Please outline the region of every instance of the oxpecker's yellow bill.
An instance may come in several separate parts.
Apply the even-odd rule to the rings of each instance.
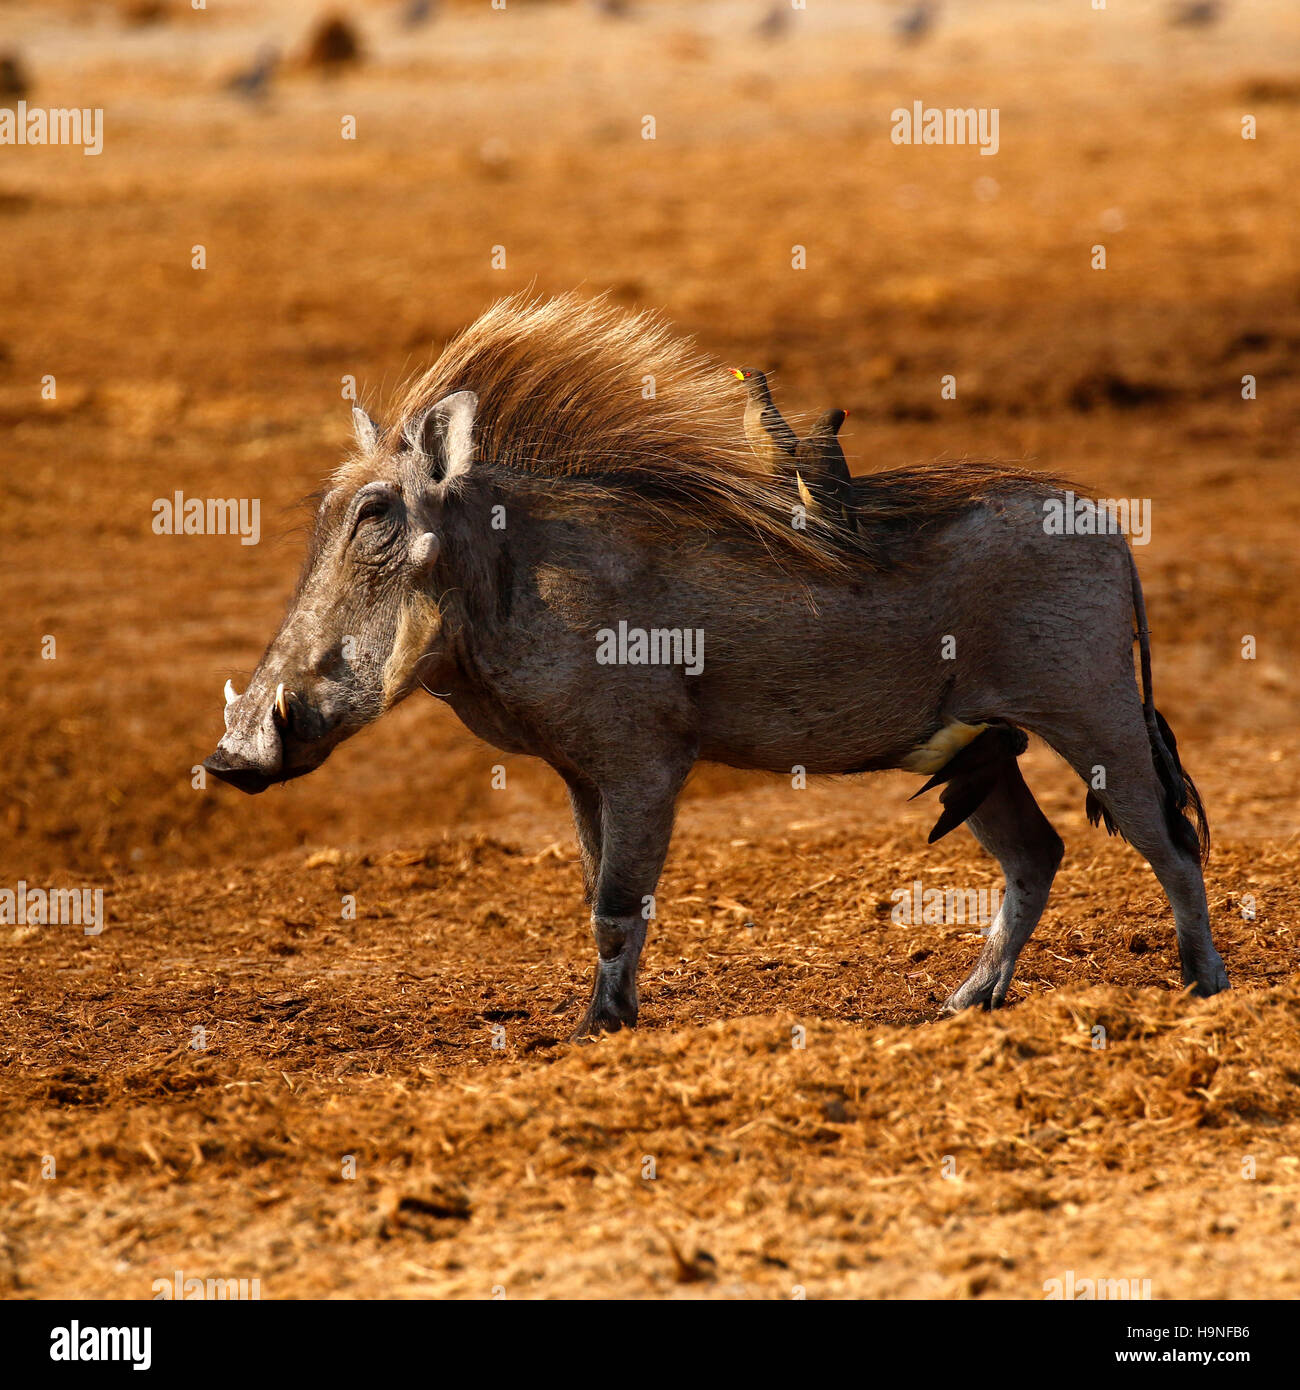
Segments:
[[[741,381],[745,380],[745,373],[739,369],[732,369],[732,374],[737,380]]]
[[[926,742],[909,752],[899,765],[905,770],[929,775],[938,771],[962,749],[990,726],[983,722],[971,725],[946,716],[944,726],[933,734]]]

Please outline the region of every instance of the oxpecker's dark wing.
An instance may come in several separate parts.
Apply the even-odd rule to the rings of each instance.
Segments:
[[[798,443],[797,436],[774,405],[764,372],[752,369],[736,369],[733,374],[744,384],[748,398],[744,419],[745,432],[752,448],[773,467],[780,466],[779,455],[794,456]]]
[[[788,455],[793,455],[796,451],[798,444],[797,436],[771,401],[762,409],[761,418],[762,425],[779,450]]]
[[[814,497],[833,520],[856,530],[856,521],[853,510],[853,483],[837,434],[847,414],[841,410],[831,410],[824,413],[815,423],[807,438],[799,442],[796,454],[800,474],[805,480]]]
[[[945,786],[939,797],[944,810],[928,837],[928,843],[934,843],[969,818],[990,794],[1009,762],[1013,762],[1027,747],[1027,737],[1022,730],[1008,725],[995,725],[983,731],[956,754],[915,793],[912,800],[937,786]]]

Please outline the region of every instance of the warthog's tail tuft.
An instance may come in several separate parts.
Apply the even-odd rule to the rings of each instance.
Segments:
[[[1176,843],[1187,853],[1196,857],[1204,864],[1209,856],[1210,836],[1204,804],[1197,788],[1178,758],[1176,739],[1166,719],[1152,705],[1148,728],[1154,766],[1164,792],[1164,807],[1167,824]],[[1110,835],[1122,834],[1108,809],[1103,804],[1091,789],[1085,799],[1086,816],[1093,826],[1103,823]]]
[[[1203,864],[1209,859],[1210,839],[1207,817],[1202,799],[1192,779],[1183,767],[1178,755],[1176,738],[1168,722],[1153,703],[1149,638],[1144,600],[1133,557],[1130,549],[1128,554],[1137,640],[1139,644],[1142,704],[1155,769],[1164,793],[1164,809],[1167,825],[1176,844]],[[1090,789],[1085,800],[1085,811],[1090,822],[1095,826],[1102,820],[1109,835],[1121,833],[1111,814]]]
[[[1151,705],[1149,727],[1155,767],[1165,793],[1165,813],[1172,834],[1181,847],[1204,864],[1208,859],[1210,844],[1208,821],[1202,799],[1192,779],[1183,767],[1178,756],[1176,739],[1167,720]]]

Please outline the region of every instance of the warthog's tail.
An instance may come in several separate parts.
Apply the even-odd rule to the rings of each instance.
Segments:
[[[1126,546],[1131,582],[1136,633],[1139,645],[1142,701],[1155,770],[1164,791],[1166,821],[1176,844],[1205,864],[1210,848],[1209,828],[1203,801],[1192,779],[1183,767],[1178,756],[1176,739],[1170,725],[1153,703],[1149,635],[1144,599],[1132,551]],[[1090,789],[1084,809],[1092,825],[1104,820],[1108,834],[1117,834],[1118,829],[1110,813]]]

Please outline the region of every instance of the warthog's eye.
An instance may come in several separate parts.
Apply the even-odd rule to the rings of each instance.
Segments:
[[[358,495],[354,509],[351,536],[355,540],[363,527],[371,526],[379,522],[391,522],[394,516],[395,500],[391,492],[385,487],[373,487],[365,490]]]

